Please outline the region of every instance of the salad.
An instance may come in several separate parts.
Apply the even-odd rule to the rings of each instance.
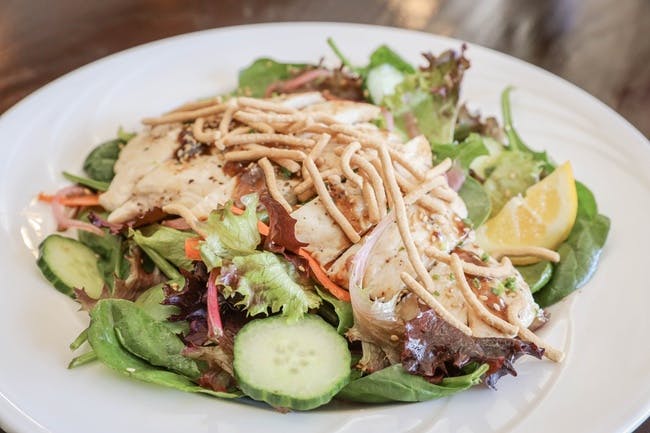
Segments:
[[[495,388],[500,377],[516,374],[515,361],[525,355],[561,363],[564,353],[534,333],[551,319],[544,310],[585,284],[594,273],[609,230],[609,218],[599,213],[592,192],[574,178],[570,162],[558,164],[547,154],[528,147],[514,128],[507,88],[502,93],[503,124],[470,111],[460,100],[461,81],[470,64],[464,49],[424,54],[425,64],[416,68],[384,44],[373,51],[366,66],[352,65],[332,40],[328,40],[341,66],[281,63],[264,57],[240,71],[238,87],[229,94],[189,102],[160,116],[143,119],[143,129],[135,134],[119,130],[116,138],[93,148],[83,164],[84,175],[62,174],[74,184],[38,198],[50,205],[59,230],[41,242],[37,264],[46,280],[89,312],[89,325],[69,346],[83,352],[72,359],[69,369],[97,361],[134,379],[220,398],[252,398],[282,411],[314,409],[334,399],[365,403],[410,402],[441,398],[479,385]]]

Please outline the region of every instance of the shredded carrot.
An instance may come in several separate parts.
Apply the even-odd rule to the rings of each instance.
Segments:
[[[321,267],[319,263],[305,250],[300,247],[298,254],[307,260],[309,266],[318,282],[334,296],[338,299],[348,302],[350,301],[350,295],[348,291],[339,286],[330,279]],[[192,260],[201,260],[200,253],[198,249],[198,245],[201,240],[201,237],[185,239],[185,253],[186,257]],[[258,221],[258,232],[264,236],[268,236],[269,232],[269,227],[261,221]],[[234,206],[230,210],[237,215],[241,215],[244,211]]]
[[[266,224],[259,220],[257,224],[259,233],[264,236],[268,236],[269,232],[269,228]]]
[[[350,302],[350,295],[348,291],[342,288],[332,281],[323,270],[320,265],[308,252],[301,248],[300,248],[298,254],[306,259],[314,275],[320,284],[339,300]]]
[[[56,201],[66,206],[72,207],[89,206],[95,206],[99,205],[99,195],[81,195],[83,196],[62,197]],[[54,202],[55,196],[42,193],[39,193],[38,200],[43,202],[50,203]]]
[[[199,249],[199,242],[202,240],[199,236],[194,238],[189,238],[185,240],[184,248],[186,257],[191,260],[201,260],[201,257]]]

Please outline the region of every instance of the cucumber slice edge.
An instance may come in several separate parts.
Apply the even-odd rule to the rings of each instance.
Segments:
[[[296,410],[310,410],[327,403],[349,382],[351,358],[346,339],[339,335],[335,329],[318,316],[309,314],[296,322],[288,322],[283,316],[274,316],[249,322],[235,337],[233,366],[236,380],[244,393],[255,400],[263,401],[277,408],[288,408]],[[290,342],[289,346],[282,342],[283,339]],[[299,351],[313,351],[309,355]],[[278,355],[282,358],[275,362]],[[313,374],[316,368],[319,374]]]
[[[89,296],[98,298],[105,284],[97,266],[97,256],[92,250],[77,240],[57,234],[50,234],[39,244],[39,255],[36,263],[45,278],[59,291],[71,297],[75,297],[74,288],[84,288]],[[77,262],[75,267],[71,268],[71,262]]]

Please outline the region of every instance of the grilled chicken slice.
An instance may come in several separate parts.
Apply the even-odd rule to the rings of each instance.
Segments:
[[[306,112],[316,112],[332,116],[338,123],[352,124],[368,122],[379,117],[381,113],[381,108],[371,104],[351,101],[337,100],[333,100],[308,106],[303,110]]]
[[[276,98],[272,98],[274,102],[278,102],[283,105],[300,110],[311,105],[321,103],[326,101],[320,92],[315,91],[311,92],[298,93],[282,95]]]
[[[187,140],[187,131],[180,123],[154,127],[141,133],[125,146],[115,166],[116,175],[107,192],[100,196],[100,204],[111,212],[108,219],[111,223],[121,223],[140,216],[157,207],[161,207],[172,203],[181,204],[189,208],[199,217],[207,215],[209,211],[231,198],[236,184],[235,180],[223,172],[224,161],[216,154],[197,154],[185,159],[177,159],[177,153],[182,150],[182,136]],[[274,100],[293,108],[325,113],[347,123],[366,122],[378,116],[379,109],[369,104],[344,101],[326,101],[318,91],[282,96]],[[340,187],[341,206],[357,207],[359,193]],[[285,181],[279,188],[286,193],[291,204],[296,201]],[[360,231],[367,228],[368,223],[358,223]],[[362,210],[355,218],[362,221]]]
[[[178,137],[182,129],[179,124],[159,126],[143,131],[131,140],[122,150],[119,158],[114,167],[115,176],[108,190],[100,196],[100,204],[107,210],[114,210],[125,204],[130,198],[136,184],[148,173],[166,161],[172,158],[179,146]]]
[[[195,216],[199,217],[206,216],[210,211],[231,198],[237,179],[227,175],[223,172],[224,161],[222,155],[209,155],[195,158],[185,162],[180,162],[174,159],[163,162],[143,176],[133,187],[129,199],[117,208],[113,210],[109,216],[109,221],[117,223],[128,221],[155,208],[161,208],[172,203],[185,206],[191,210],[196,210]]]

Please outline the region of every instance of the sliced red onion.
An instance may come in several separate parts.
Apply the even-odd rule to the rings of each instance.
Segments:
[[[314,69],[305,72],[293,78],[286,81],[275,82],[268,87],[265,92],[265,97],[270,97],[272,93],[277,91],[282,92],[288,92],[319,78],[328,77],[332,75],[331,71],[324,69]]]
[[[89,223],[72,218],[66,214],[66,208],[61,202],[62,198],[73,196],[85,195],[86,191],[83,187],[77,186],[69,186],[59,190],[54,196],[51,205],[52,211],[59,230],[64,230],[70,228],[74,228],[90,232],[103,237],[104,232],[99,228]]]
[[[406,131],[409,138],[413,138],[421,134],[418,124],[417,118],[415,116],[412,112],[408,111],[403,115],[405,126]]]
[[[386,124],[386,128],[387,130],[392,132],[394,129],[394,117],[391,111],[388,110],[384,108],[382,108],[382,114]]]
[[[352,265],[349,280],[349,289],[351,296],[351,300],[354,308],[355,295],[359,296],[370,255],[375,245],[389,226],[394,220],[394,213],[390,212],[377,224],[371,233],[367,235],[360,249],[355,255]]]
[[[465,180],[465,174],[461,167],[457,164],[454,164],[451,169],[447,171],[445,175],[447,179],[448,184],[453,190],[457,192],[462,186]]]
[[[207,284],[207,311],[208,333],[208,337],[213,338],[222,336],[223,332],[223,328],[220,316],[216,283],[216,279],[220,272],[220,269],[215,268],[210,272]]]
[[[323,78],[331,76],[332,72],[328,70],[324,69],[314,69],[303,73],[291,79],[284,82],[283,87],[283,91],[289,91],[299,87],[319,78]]]
[[[169,227],[174,229],[181,230],[187,230],[192,228],[190,226],[184,218],[178,218],[174,219],[161,221],[161,225]]]
[[[367,349],[366,343],[371,343],[382,350],[386,350],[386,354],[392,362],[398,362],[399,353],[393,336],[403,334],[403,326],[396,312],[396,305],[399,297],[395,296],[388,300],[370,299],[369,294],[362,288],[364,276],[374,247],[394,221],[394,214],[391,212],[383,219],[365,239],[364,243],[356,254],[353,262],[349,280],[349,289],[354,319],[354,328],[361,337],[362,345],[364,349],[364,356]]]

